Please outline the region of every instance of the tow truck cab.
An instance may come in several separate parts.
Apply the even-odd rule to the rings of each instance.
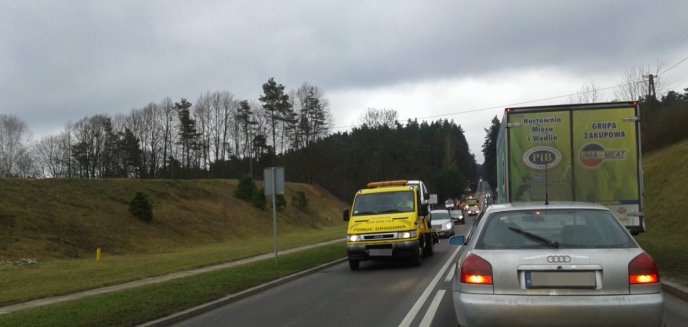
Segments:
[[[420,265],[424,256],[432,256],[434,244],[439,242],[439,238],[436,232],[431,227],[431,216],[428,209],[428,195],[426,187],[422,181],[416,181],[398,180],[399,181],[374,182],[368,184],[366,189],[362,189],[356,192],[352,206],[343,211],[343,220],[348,221],[347,242],[347,250],[349,263],[351,270],[358,270],[361,261],[376,259],[408,259],[415,265]]]

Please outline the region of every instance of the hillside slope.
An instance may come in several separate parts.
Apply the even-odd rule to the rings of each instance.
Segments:
[[[688,139],[668,147],[645,155],[643,159],[645,190],[645,209],[647,232],[637,237],[638,242],[656,259],[662,275],[670,279],[688,285],[688,254],[685,250],[688,246],[688,224],[686,220],[686,212],[688,212]]]
[[[237,180],[134,180],[128,179],[82,180],[48,179],[42,180],[0,179],[0,259],[37,258],[62,258],[92,255],[95,248],[101,248],[109,254],[156,253],[227,240],[248,238],[260,234],[272,234],[272,209],[260,210],[233,196],[237,184]],[[341,225],[344,236],[345,230],[341,217],[341,209],[346,205],[322,188],[312,185],[287,183],[285,193],[287,208],[278,213],[278,233],[286,233],[298,229],[316,229]],[[143,192],[149,197],[153,206],[154,219],[151,223],[142,222],[128,212],[128,204],[136,192]],[[297,191],[304,191],[310,203],[304,212],[291,206],[291,197]]]

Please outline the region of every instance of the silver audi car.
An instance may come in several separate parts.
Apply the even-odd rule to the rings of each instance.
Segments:
[[[664,322],[664,307],[659,274],[654,260],[644,252],[610,210],[600,205],[587,203],[552,203],[546,205],[539,203],[507,204],[492,205],[479,217],[469,235],[453,236],[449,244],[462,245],[453,282],[453,305],[460,326],[662,326]]]

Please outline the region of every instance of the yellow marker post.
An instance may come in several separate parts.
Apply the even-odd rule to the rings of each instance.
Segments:
[[[97,248],[96,253],[96,262],[99,262],[101,257],[101,248]]]

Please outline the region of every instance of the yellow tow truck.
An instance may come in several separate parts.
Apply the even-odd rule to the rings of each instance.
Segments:
[[[397,180],[391,181],[368,183],[367,188],[357,191],[352,206],[344,210],[343,215],[344,221],[348,221],[347,242],[347,249],[349,265],[352,270],[358,270],[361,261],[376,259],[407,259],[417,266],[421,265],[423,257],[432,255],[434,244],[440,242],[436,231],[432,229],[431,216],[428,207],[428,196],[427,189],[422,181]]]

